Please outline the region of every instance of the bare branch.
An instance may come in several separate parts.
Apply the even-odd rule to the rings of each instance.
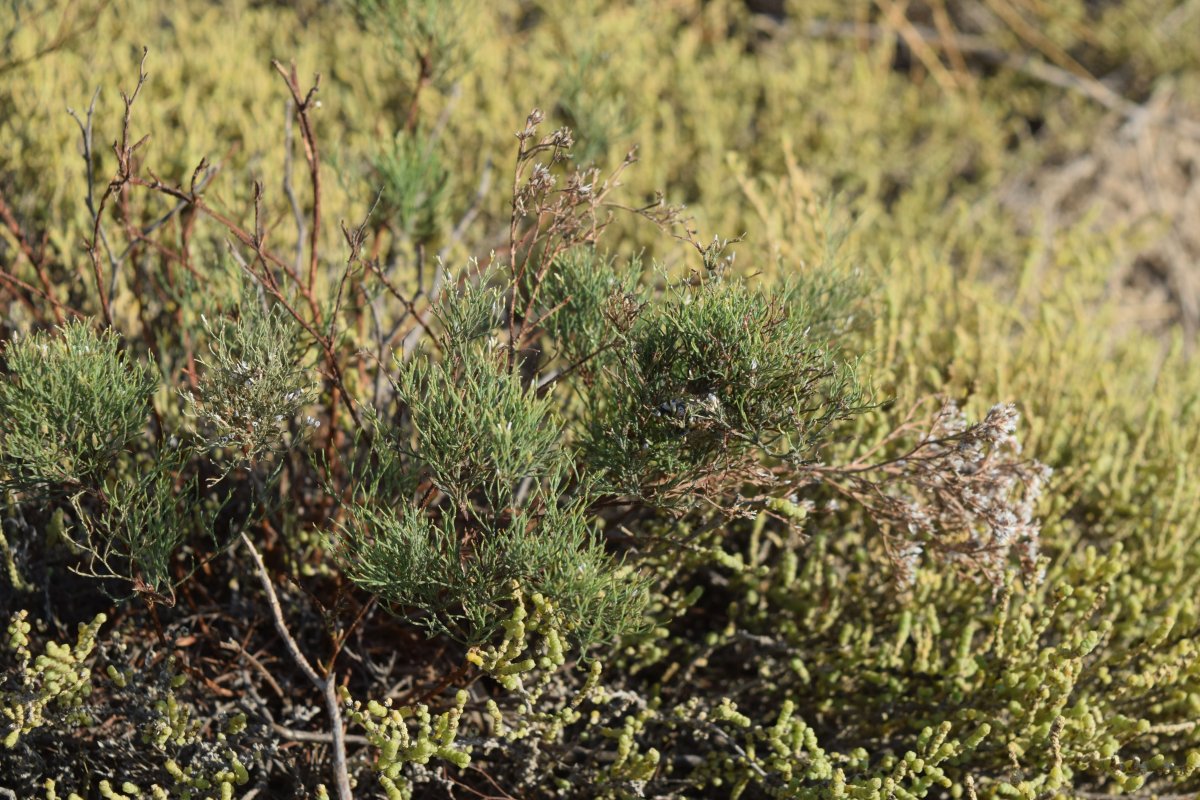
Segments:
[[[243,532],[240,537],[253,558],[261,585],[266,593],[276,630],[283,640],[289,655],[309,680],[322,694],[331,725],[331,745],[333,752],[333,772],[339,800],[351,800],[353,796],[350,785],[345,748],[346,742],[334,672],[324,679],[320,676],[302,652],[287,627],[278,597],[261,556],[247,535]]]

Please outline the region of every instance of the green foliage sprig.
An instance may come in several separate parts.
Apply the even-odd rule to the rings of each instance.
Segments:
[[[491,639],[507,617],[513,581],[555,599],[563,631],[582,648],[642,629],[645,624],[640,614],[646,603],[646,580],[633,565],[623,565],[606,552],[602,541],[582,504],[563,507],[548,505],[537,511],[520,511],[500,523],[467,526],[465,534],[450,517],[438,523],[405,502],[399,510],[354,506],[345,527],[342,554],[348,576],[363,588],[400,608],[415,608],[429,615],[416,620],[436,630],[446,631],[474,645]]]
[[[803,290],[816,296],[824,287],[819,282],[802,290],[795,284],[766,290],[751,288],[743,279],[710,275],[669,288],[664,297],[648,304],[621,342],[609,363],[588,428],[585,449],[591,462],[602,465],[615,490],[664,502],[702,495],[719,495],[755,478],[763,457],[798,464],[811,457],[833,423],[862,413],[869,405],[853,363],[840,354],[826,322],[835,309],[817,307],[800,296]]]
[[[416,465],[427,470],[432,483],[464,510],[473,504],[477,493],[488,515],[498,515],[514,505],[522,481],[540,481],[563,470],[564,460],[560,445],[561,424],[554,419],[549,400],[539,397],[507,368],[505,353],[495,349],[468,347],[453,353],[448,359],[435,362],[422,354],[397,369],[396,396],[408,409],[416,445],[412,454]]]
[[[218,448],[227,454],[230,467],[255,463],[280,448],[286,432],[303,409],[314,401],[316,392],[301,363],[303,343],[298,327],[280,306],[262,307],[252,293],[243,296],[237,319],[223,317],[214,322],[201,318],[209,338],[209,356],[196,359],[203,369],[197,391],[184,393],[187,411],[197,420],[205,447]],[[319,423],[309,416],[304,423],[315,428]]]
[[[5,374],[0,380],[0,488],[41,497],[99,486],[131,443],[143,436],[150,411],[150,397],[159,380],[153,370],[122,353],[119,338],[111,329],[98,333],[86,322],[74,322],[65,325],[55,334],[37,333],[7,345],[3,351]]]
[[[371,163],[380,183],[380,214],[393,222],[398,232],[414,243],[426,244],[434,238],[445,217],[443,206],[447,190],[448,172],[441,162],[435,143],[413,134],[400,133],[395,138],[390,148],[382,151]]]

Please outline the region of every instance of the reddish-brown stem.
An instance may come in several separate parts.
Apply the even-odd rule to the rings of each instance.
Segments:
[[[45,245],[43,244],[40,257],[36,254],[32,246],[24,235],[11,209],[0,195],[0,217],[13,234],[19,250],[29,262],[35,271],[43,290],[40,294],[49,301],[52,296],[52,287],[45,269],[44,261],[45,257]],[[57,323],[61,325],[65,321],[59,304],[51,300],[51,306]]]
[[[419,60],[419,73],[406,116],[405,131],[409,133],[414,132],[419,116],[419,100],[421,93],[432,77],[432,60],[429,51],[420,53]]]
[[[310,293],[314,291],[317,270],[321,209],[321,189],[319,152],[309,116],[315,96],[319,88],[320,75],[315,75],[313,85],[306,94],[302,94],[299,86],[297,73],[294,63],[288,71],[277,59],[271,63],[284,79],[295,104],[300,125],[306,160],[309,167],[312,196],[312,209],[311,228],[309,232],[310,242],[310,254],[306,287]]]

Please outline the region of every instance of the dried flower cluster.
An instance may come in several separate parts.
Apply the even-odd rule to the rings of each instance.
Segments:
[[[1019,414],[1013,404],[994,405],[980,422],[971,424],[955,402],[948,401],[923,425],[906,424],[899,427],[852,464],[836,467],[823,465],[810,467],[813,478],[861,506],[886,532],[890,554],[896,565],[899,585],[911,586],[925,551],[967,572],[982,575],[995,586],[1001,586],[1014,553],[1024,572],[1040,582],[1038,502],[1051,471],[1045,464],[1021,458],[1022,448],[1017,434]],[[886,447],[892,448],[915,429],[920,432],[904,452],[873,464],[870,459]]]

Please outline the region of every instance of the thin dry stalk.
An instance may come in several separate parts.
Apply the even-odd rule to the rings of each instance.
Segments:
[[[249,551],[255,563],[257,574],[267,596],[275,627],[292,659],[309,680],[321,693],[330,721],[330,740],[333,757],[334,782],[339,800],[352,800],[353,795],[350,785],[346,754],[346,741],[334,671],[322,679],[302,652],[287,627],[278,597],[261,556],[247,535],[243,533],[240,538]]]

